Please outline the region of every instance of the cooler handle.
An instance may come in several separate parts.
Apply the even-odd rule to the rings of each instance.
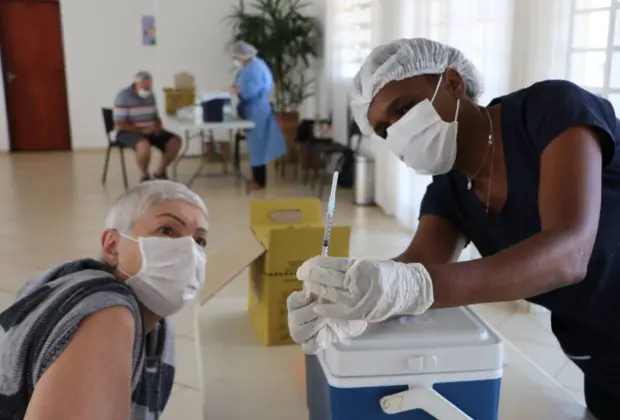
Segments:
[[[389,414],[396,414],[417,409],[421,409],[439,420],[473,420],[473,419],[433,389],[429,387],[416,387],[408,390],[381,398],[380,405],[384,413]]]

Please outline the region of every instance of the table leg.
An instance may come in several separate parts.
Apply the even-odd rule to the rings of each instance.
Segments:
[[[205,167],[206,161],[204,153],[205,137],[205,135],[204,130],[200,130],[200,134],[199,134],[201,142],[200,161],[200,165],[191,177],[187,184],[185,184],[189,187],[192,187],[191,186],[197,177],[199,177],[202,172],[203,168]]]
[[[232,166],[235,172],[235,174],[240,173],[240,155],[241,133],[239,130],[229,130],[230,139],[233,150],[233,154],[231,158],[232,160]]]
[[[239,156],[238,145],[236,139],[236,135],[235,130],[230,129],[229,132],[230,156],[229,158],[231,166],[235,175],[239,172]]]
[[[219,155],[219,156],[222,160],[223,168],[223,175],[228,175],[228,166],[227,162],[223,159],[223,154],[221,149]],[[209,134],[214,149],[212,150],[216,151],[216,143],[214,135],[212,130],[210,130]],[[230,147],[229,149],[229,154],[230,152]]]
[[[190,143],[190,139],[189,130],[185,130],[184,135],[184,143],[185,143],[181,153],[180,154],[176,160],[174,161],[172,169],[173,173],[173,180],[177,181],[178,179],[177,169],[178,165],[180,162],[186,155],[188,151]]]
[[[237,141],[237,137],[238,131],[231,129],[229,132],[229,141],[233,150],[233,153],[231,153],[231,162],[233,169],[233,173],[235,177],[239,179],[245,184],[246,194],[250,194],[250,181],[245,178],[241,170],[240,163],[240,149],[239,151],[240,142]]]

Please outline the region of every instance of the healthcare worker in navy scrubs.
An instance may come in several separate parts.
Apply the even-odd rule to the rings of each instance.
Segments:
[[[419,227],[407,251],[390,262],[321,257],[308,260],[300,268],[297,275],[317,298],[299,291],[288,298],[290,332],[309,354],[342,339],[362,334],[365,323],[379,322],[396,315],[422,313],[431,308],[441,308],[480,303],[525,299],[548,308],[552,314],[552,328],[564,351],[585,374],[585,397],[589,410],[600,420],[620,419],[620,153],[615,153],[620,137],[620,123],[610,102],[567,81],[547,80],[493,100],[486,108],[476,102],[482,90],[481,78],[471,62],[458,50],[427,39],[402,39],[374,49],[355,78],[352,108],[361,130],[384,137],[387,146],[417,173],[434,175],[422,202]],[[474,243],[483,258],[471,261],[455,262],[468,240]]]

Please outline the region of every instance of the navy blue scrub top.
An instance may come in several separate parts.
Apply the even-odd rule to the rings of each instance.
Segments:
[[[573,357],[584,371],[601,372],[610,366],[592,366],[594,362],[580,363],[578,359],[602,359],[594,356],[614,351],[620,369],[620,153],[614,153],[620,141],[620,123],[610,102],[567,81],[548,80],[494,100],[489,105],[501,103],[501,127],[508,185],[508,197],[504,207],[498,215],[487,215],[483,204],[467,187],[467,177],[454,172],[435,177],[428,187],[421,206],[421,215],[430,214],[438,215],[454,221],[469,241],[473,242],[483,257],[493,255],[540,232],[541,226],[538,208],[538,198],[541,155],[546,147],[561,133],[572,126],[589,126],[597,129],[603,152],[602,195],[601,213],[598,232],[586,277],[582,282],[546,293],[528,300],[548,308],[552,313],[552,327],[566,354]],[[620,390],[620,370],[612,369],[618,377],[617,384]]]

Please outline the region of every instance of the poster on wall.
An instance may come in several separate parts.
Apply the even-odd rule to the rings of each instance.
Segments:
[[[142,35],[143,45],[148,46],[156,46],[156,30],[155,17],[152,15],[144,15],[141,20],[142,24]]]

